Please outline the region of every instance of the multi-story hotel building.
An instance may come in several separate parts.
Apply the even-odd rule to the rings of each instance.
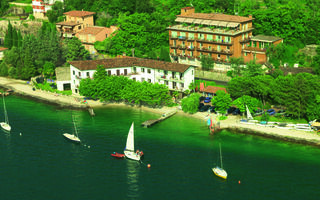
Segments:
[[[243,57],[245,52],[245,47],[249,45],[252,37],[253,28],[252,23],[253,19],[251,15],[248,17],[229,15],[217,13],[195,13],[195,9],[192,7],[186,7],[181,9],[181,14],[177,16],[176,21],[175,19],[176,24],[168,27],[169,33],[170,54],[173,61],[180,63],[200,66],[200,60],[201,56],[210,56],[215,62],[215,69],[220,70],[228,70],[228,67],[222,64],[229,62],[231,57]],[[248,56],[246,61],[252,58]]]
[[[63,14],[67,17],[66,18],[65,21],[56,23],[57,30],[60,32],[63,38],[71,38],[75,36],[75,34],[81,31],[87,27],[95,26],[94,25],[94,21],[93,16],[96,12],[82,11],[70,11]]]
[[[53,6],[55,2],[64,2],[64,0],[32,0],[33,14],[36,18],[43,18],[45,14],[48,10],[51,10],[52,4]]]
[[[123,57],[119,58],[114,58],[99,60],[73,61],[69,62],[70,64],[70,76],[71,78],[69,83],[65,80],[61,81],[57,81],[57,89],[62,90],[70,85],[72,90],[73,94],[79,94],[79,89],[80,81],[85,78],[93,78],[93,76],[96,71],[98,65],[102,65],[106,70],[108,75],[122,76],[126,76],[131,79],[142,82],[146,81],[150,83],[156,83],[163,84],[167,85],[170,90],[182,91],[189,90],[189,86],[194,80],[194,67],[192,66],[182,64],[167,62],[155,60],[145,59],[133,57]]]

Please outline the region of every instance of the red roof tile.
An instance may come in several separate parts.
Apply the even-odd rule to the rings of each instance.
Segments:
[[[95,14],[95,12],[83,11],[68,11],[70,12],[66,12],[62,14],[67,15],[75,17],[81,17],[93,15]]]
[[[236,22],[240,23],[243,22],[252,21],[252,18],[248,17],[237,16],[235,15],[230,15],[218,13],[191,13],[187,15],[176,15],[179,17],[192,18],[199,19],[203,19],[219,21],[232,22]]]
[[[138,58],[134,57],[123,57],[121,58],[114,58],[98,60],[75,61],[70,61],[69,63],[75,67],[81,70],[95,70],[97,66],[98,65],[102,65],[106,68],[115,68],[126,67],[137,66],[151,68],[156,69],[160,69],[169,71],[180,72],[182,73],[186,71],[191,66],[183,64],[167,62],[155,60]]]
[[[205,87],[202,91],[203,92],[214,94],[219,90],[222,90],[226,92],[227,94],[226,88],[219,87],[213,86],[209,86]]]
[[[83,30],[78,33],[81,34],[89,34],[96,35],[100,32],[104,30],[106,30],[106,34],[110,35],[110,34],[114,32],[114,28],[113,30],[110,26],[110,28],[104,27],[92,26],[94,27],[87,27]]]

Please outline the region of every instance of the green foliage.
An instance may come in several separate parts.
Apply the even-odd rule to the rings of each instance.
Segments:
[[[227,72],[229,73],[227,75],[232,78],[237,76],[241,76],[242,69],[242,65],[244,65],[244,62],[243,57],[237,58],[231,57],[230,60],[231,66],[231,70]]]
[[[23,8],[26,14],[27,13],[33,13],[33,9],[32,6],[24,6]]]
[[[260,104],[259,100],[250,96],[244,95],[242,97],[238,98],[237,99],[233,101],[233,105],[235,105],[238,109],[239,107],[240,112],[245,113],[246,111],[246,105],[251,113],[252,112],[258,108]]]
[[[34,85],[36,89],[40,89],[46,91],[48,91],[54,93],[66,95],[72,95],[72,91],[71,90],[67,91],[61,91],[56,89],[56,85],[57,84],[53,83],[43,82],[45,83],[40,84],[42,83],[34,83]]]
[[[212,106],[213,105],[216,107],[215,110],[222,114],[226,113],[227,109],[231,106],[232,100],[230,96],[230,94],[223,92],[225,91],[220,90],[216,92],[216,96],[214,96],[214,97],[211,102],[212,102]]]
[[[33,14],[30,14],[29,17],[29,19],[33,21],[34,19],[35,21],[35,18]]]
[[[49,21],[49,22],[54,23],[58,22],[59,17],[63,16],[64,8],[64,6],[62,2],[56,1],[58,2],[55,2],[51,9],[47,11],[46,16],[48,17]]]
[[[2,16],[6,11],[9,7],[9,5],[8,0],[1,0],[0,5],[0,16]]]
[[[182,109],[184,112],[192,114],[197,112],[198,111],[198,107],[200,102],[199,97],[200,99],[200,94],[196,93],[192,93],[189,97],[186,97],[182,99],[181,104]]]
[[[315,74],[320,75],[320,45],[319,45],[316,50],[317,54],[318,55],[314,56],[312,66],[313,64],[313,69],[314,73],[317,73]]]
[[[105,70],[103,66],[97,66],[97,70],[94,75],[94,79],[81,79],[79,90],[81,95],[88,96],[96,99],[98,98],[102,101],[125,101],[132,104],[141,105],[147,105],[152,107],[166,105],[171,105],[172,103],[168,88],[165,85],[156,83],[156,84],[149,83],[145,81],[141,83],[127,78],[123,76],[107,76]]]
[[[66,59],[67,61],[80,60],[85,60],[89,57],[89,53],[84,47],[81,42],[77,37],[73,37],[72,39],[66,39],[65,42],[67,48],[65,54]]]
[[[168,48],[163,46],[163,47],[160,48],[160,57],[159,55],[160,60],[168,62],[171,62],[170,55],[169,57],[169,52]]]
[[[273,64],[273,66],[278,67],[281,65],[285,65],[283,64],[288,62],[289,66],[293,66],[294,64],[299,62],[297,55],[298,53],[299,48],[295,46],[289,45],[282,43],[275,46],[273,45],[269,46],[266,53],[269,58],[269,62]]]
[[[201,56],[200,60],[201,64],[201,68],[204,70],[208,71],[214,68],[214,63],[213,59],[209,56]]]
[[[55,72],[55,67],[54,63],[50,62],[48,62],[46,61],[43,67],[43,71],[41,72],[46,76],[44,77],[49,78],[51,79]]]
[[[13,45],[13,35],[12,31],[13,33],[13,28],[9,20],[7,32],[5,36],[4,42],[4,46],[10,49]]]
[[[242,73],[243,76],[248,77],[252,77],[260,75],[263,75],[265,71],[266,70],[262,69],[262,65],[260,64],[255,63],[255,60],[253,60],[248,63],[247,63],[245,68],[243,68]]]

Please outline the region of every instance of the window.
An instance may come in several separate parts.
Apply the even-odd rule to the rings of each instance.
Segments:
[[[111,73],[111,70],[108,70],[108,74],[110,77]]]
[[[90,77],[90,75],[88,71],[86,74],[87,77]]]
[[[150,75],[151,73],[151,69],[147,69],[147,71]]]
[[[230,50],[230,46],[227,46],[227,50]]]
[[[257,47],[257,42],[255,41],[253,41],[253,47]]]
[[[173,46],[176,47],[176,40],[173,41]]]
[[[135,76],[133,79],[132,77],[132,80],[136,81],[136,80]]]
[[[185,38],[186,37],[186,33],[184,32],[180,32],[180,36],[181,38]]]
[[[145,80],[145,78],[141,78],[141,82],[144,82]]]
[[[75,75],[75,71],[73,69],[73,75]]]
[[[184,83],[180,83],[180,87],[183,88],[184,87]]]
[[[219,60],[221,58],[220,54],[218,54],[217,57]]]
[[[106,34],[106,39],[108,36],[108,34]]]
[[[194,74],[192,69],[191,73],[192,71],[192,76]]]
[[[164,69],[164,74],[167,75],[169,73],[165,70]]]
[[[247,52],[246,53],[245,51],[244,56],[247,56]]]
[[[151,83],[151,79],[148,79],[148,82]]]
[[[227,55],[227,59],[229,62],[230,58],[230,55]]]
[[[124,75],[127,75],[127,69],[124,69]]]
[[[81,26],[78,26],[79,31],[81,28]]]
[[[177,53],[176,49],[174,49],[174,55],[178,54]]]
[[[198,33],[198,39],[203,40],[204,40],[204,34]]]
[[[172,31],[171,34],[172,39],[173,38],[177,38],[177,32],[176,31]]]
[[[194,33],[188,33],[188,38],[190,39],[194,39]]]
[[[120,70],[116,70],[117,77],[118,76],[120,75]]]
[[[133,72],[136,73],[136,67],[133,67]]]
[[[213,39],[213,35],[209,35],[208,33],[207,38],[207,40],[210,41],[214,40]]]
[[[141,68],[141,72],[144,72],[146,70],[143,68]]]
[[[165,81],[165,85],[168,85],[168,81],[166,79]]]
[[[216,37],[217,41],[221,42],[222,38],[222,36],[217,35]]]
[[[220,51],[221,49],[220,45],[217,45],[217,50]]]
[[[182,50],[182,56],[185,56],[185,50]]]
[[[173,89],[175,89],[177,84],[175,83],[177,82],[172,82],[173,84]]]
[[[190,55],[192,58],[193,56],[193,52],[191,50]]]
[[[81,72],[78,72],[79,77],[81,77]]]

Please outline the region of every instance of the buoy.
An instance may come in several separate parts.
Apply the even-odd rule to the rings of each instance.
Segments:
[[[152,166],[149,164],[146,166],[149,168]]]
[[[241,184],[241,181],[239,179],[238,183]]]
[[[90,148],[90,146],[87,147]]]
[[[23,133],[20,133],[20,137],[22,134]]]

